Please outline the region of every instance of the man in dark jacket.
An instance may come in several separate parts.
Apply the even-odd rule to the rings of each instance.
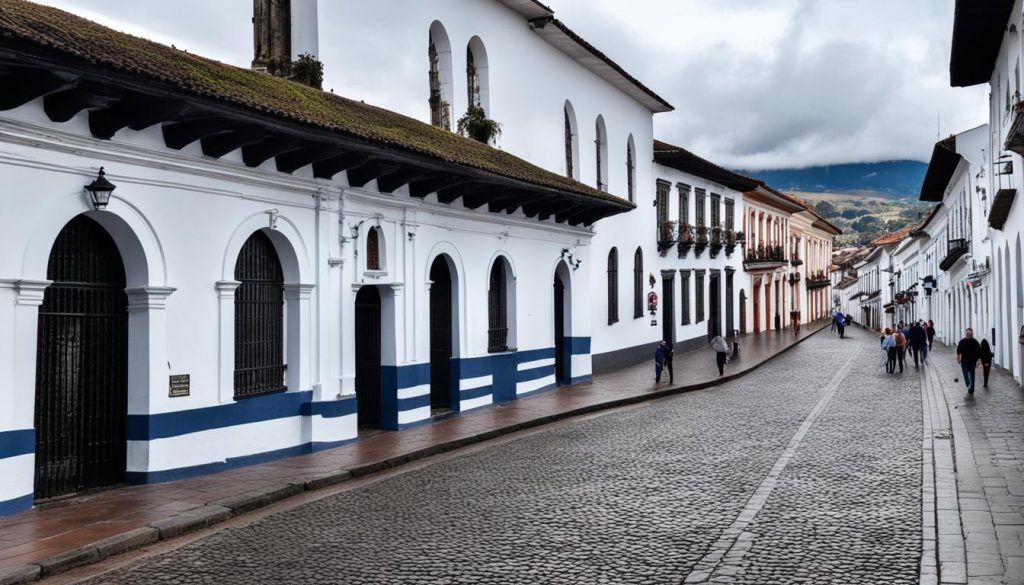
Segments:
[[[908,341],[915,363],[915,369],[919,369],[919,362],[923,365],[923,356],[922,352],[927,345],[927,333],[920,322],[916,322],[909,328],[908,337]]]
[[[975,372],[981,351],[981,347],[977,340],[973,336],[973,329],[967,328],[965,333],[965,337],[958,343],[956,351],[956,358],[961,367],[966,387],[969,395],[973,395],[975,388]]]

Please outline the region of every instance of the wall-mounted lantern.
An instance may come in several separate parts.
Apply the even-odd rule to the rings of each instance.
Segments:
[[[96,179],[84,187],[89,193],[92,204],[95,210],[101,210],[105,209],[116,186],[106,179],[104,168],[101,167]]]

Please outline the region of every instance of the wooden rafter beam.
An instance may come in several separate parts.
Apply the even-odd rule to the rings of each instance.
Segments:
[[[423,178],[429,173],[421,169],[409,168],[405,168],[377,178],[378,190],[383,193],[392,193],[414,180]]]
[[[14,69],[4,74],[0,79],[0,86],[3,90],[0,94],[0,112],[16,108],[51,92],[67,87],[73,83],[62,79],[48,72],[40,70],[22,70]]]
[[[94,136],[105,139],[113,137],[116,132],[126,127],[136,131],[144,129],[161,122],[169,121],[182,112],[188,105],[182,101],[155,99],[125,99],[106,108],[89,111],[89,118],[90,131]]]
[[[349,185],[355,187],[361,187],[378,178],[393,172],[399,169],[396,163],[378,160],[369,160],[369,161],[357,167],[351,168],[347,171]]]
[[[250,167],[257,167],[270,159],[288,152],[294,151],[302,147],[302,143],[297,139],[280,135],[271,135],[262,141],[242,147],[242,157],[245,164]]]
[[[165,123],[162,128],[165,143],[167,147],[177,150],[181,149],[197,140],[225,131],[238,129],[240,124],[220,117],[204,116],[171,123]]]
[[[369,159],[369,155],[365,153],[355,152],[348,152],[324,160],[313,163],[314,176],[318,178],[327,179],[332,179],[337,173],[342,172],[364,163]]]
[[[260,142],[267,138],[267,133],[263,128],[253,127],[217,133],[200,139],[201,147],[204,154],[218,159],[239,148]]]
[[[484,184],[477,182],[468,183],[442,189],[437,191],[437,198],[440,203],[449,204],[462,197],[478,195],[484,193],[489,189],[494,189],[492,185]]]
[[[409,184],[410,196],[417,198],[424,198],[428,195],[444,189],[471,182],[472,179],[465,177],[450,175],[441,175],[414,181]]]
[[[44,98],[44,110],[51,121],[62,123],[69,121],[76,115],[86,109],[108,106],[113,100],[113,96],[99,94],[96,89],[84,84],[48,94]]]
[[[281,154],[276,159],[276,163],[279,171],[287,173],[291,173],[307,165],[323,160],[329,159],[342,153],[340,150],[332,146],[319,144],[305,147]]]

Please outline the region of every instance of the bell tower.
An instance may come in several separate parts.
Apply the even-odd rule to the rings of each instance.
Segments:
[[[251,65],[255,69],[264,69],[273,74],[287,71],[290,64],[303,54],[308,54],[314,57],[318,57],[318,43],[317,0],[253,0],[254,58]]]

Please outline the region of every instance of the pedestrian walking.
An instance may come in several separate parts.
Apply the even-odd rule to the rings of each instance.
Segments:
[[[919,369],[919,361],[922,366],[924,362],[924,356],[923,351],[926,351],[927,341],[927,334],[924,328],[919,321],[913,324],[909,329],[908,342],[915,364],[915,369]]]
[[[897,350],[897,360],[899,367],[900,373],[903,373],[906,359],[907,340],[906,336],[901,328],[896,330],[894,334],[894,338]]]
[[[973,395],[975,388],[975,372],[981,352],[981,348],[978,342],[973,336],[973,329],[967,328],[965,332],[965,336],[959,342],[956,349],[956,358],[961,367],[967,389],[969,395]]]
[[[673,343],[669,340],[664,340],[665,348],[665,369],[667,369],[669,377],[669,384],[673,384],[674,382],[673,360],[674,352],[674,348]]]
[[[665,356],[666,350],[664,341],[661,341],[658,346],[655,353],[655,366],[656,384],[660,382],[662,373],[665,363]]]
[[[928,324],[926,330],[928,341],[928,347],[929,351],[933,349],[933,341],[936,333],[933,320],[928,320]]]
[[[838,323],[839,315],[837,311],[833,310],[831,317],[832,317],[832,321],[830,327],[830,332],[836,332],[838,327]]]
[[[926,340],[922,347],[922,364],[928,363],[928,356],[930,348],[930,344],[927,338],[928,325],[926,321],[922,319],[920,322],[920,325],[925,332],[926,336]]]
[[[846,321],[844,316],[842,313],[838,313],[834,316],[833,321],[838,331],[840,338],[844,338]]]
[[[721,377],[724,375],[724,366],[726,362],[728,348],[728,344],[724,338],[720,335],[716,335],[711,342],[712,349],[716,352],[716,363]]]
[[[994,355],[987,339],[983,339],[980,344],[979,360],[982,366],[983,372],[983,388],[987,388],[992,362]]]
[[[898,351],[897,348],[895,336],[892,329],[886,327],[882,341],[882,349],[886,357],[886,373],[891,374],[895,372]]]

